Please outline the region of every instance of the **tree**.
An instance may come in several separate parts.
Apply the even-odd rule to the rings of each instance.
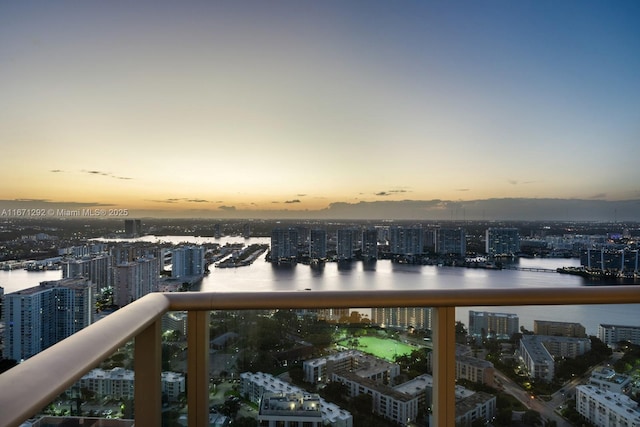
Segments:
[[[522,422],[527,425],[531,426],[535,426],[541,423],[541,416],[539,412],[532,410],[528,410],[523,413],[522,418]]]
[[[456,321],[455,325],[455,329],[456,341],[458,343],[465,344],[467,339],[468,332],[467,329],[464,324],[460,321]]]

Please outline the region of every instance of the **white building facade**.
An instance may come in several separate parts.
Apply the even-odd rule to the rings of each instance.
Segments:
[[[590,385],[581,385],[576,387],[576,409],[579,414],[587,419],[589,422],[598,427],[640,427],[640,411],[638,408],[638,404],[627,396],[598,389],[597,387]]]

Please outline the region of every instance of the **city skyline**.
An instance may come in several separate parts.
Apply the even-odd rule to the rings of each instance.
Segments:
[[[523,2],[461,3],[410,2],[399,5],[380,2],[248,2],[218,3],[194,1],[180,4],[144,1],[126,4],[27,1],[0,5],[0,104],[2,155],[0,162],[0,209],[126,209],[133,216],[431,219],[640,220],[640,126],[640,27],[640,5],[635,2]]]

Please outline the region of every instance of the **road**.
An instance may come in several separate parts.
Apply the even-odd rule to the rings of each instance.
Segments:
[[[572,424],[570,423],[555,412],[555,408],[564,403],[564,393],[558,392],[553,395],[551,401],[547,402],[543,401],[538,398],[532,398],[531,394],[524,390],[517,384],[501,372],[496,369],[495,374],[504,387],[504,392],[513,396],[521,402],[525,407],[539,412],[544,420],[552,420],[556,422],[558,427],[572,427]]]

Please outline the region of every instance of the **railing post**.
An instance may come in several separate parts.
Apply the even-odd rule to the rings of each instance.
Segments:
[[[161,322],[159,318],[135,337],[135,350],[134,367],[135,371],[134,394],[134,404],[135,424],[141,426],[161,426],[161,401],[162,397],[161,386],[161,374],[162,370],[161,357]]]
[[[188,427],[209,427],[209,421],[209,311],[188,311],[188,340],[187,359],[188,363],[187,370],[187,389],[188,423]]]
[[[434,309],[435,315],[433,345],[433,400],[432,404],[433,420],[433,425],[438,426],[453,427],[455,424],[455,307],[438,307]]]

